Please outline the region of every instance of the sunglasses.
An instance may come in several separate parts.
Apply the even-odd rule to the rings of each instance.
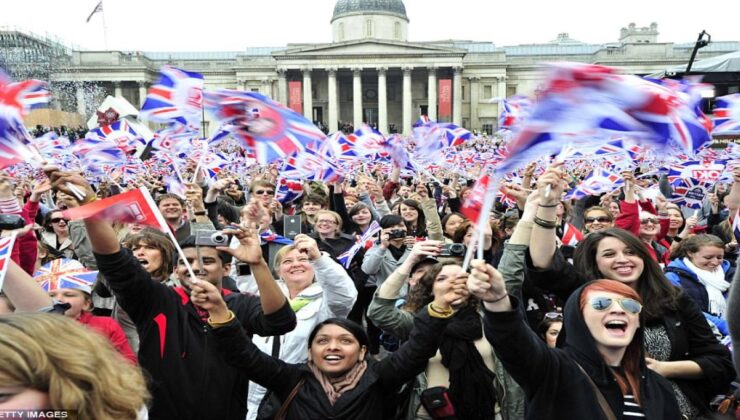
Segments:
[[[601,217],[585,217],[584,219],[585,223],[595,223],[593,222],[606,223],[611,221],[611,219],[610,218],[603,216],[599,216]]]
[[[64,221],[66,224],[68,221],[69,220],[62,218],[52,218],[50,223],[57,224],[62,221]]]
[[[256,195],[274,195],[274,191],[270,190],[257,190],[253,192]]]
[[[659,219],[655,218],[647,218],[645,219],[641,219],[640,222],[643,225],[645,225],[649,223],[656,224],[656,226],[659,222]]]
[[[633,299],[629,298],[619,298],[599,297],[595,297],[590,300],[592,308],[598,311],[604,311],[609,309],[615,301],[626,311],[632,314],[639,314],[642,309],[642,305],[637,301]]]
[[[549,312],[544,314],[545,319],[552,319],[561,320],[564,318],[563,317],[562,313],[556,312]]]

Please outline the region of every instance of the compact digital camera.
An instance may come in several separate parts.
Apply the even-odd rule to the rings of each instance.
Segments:
[[[196,242],[196,246],[209,246],[213,247],[220,246],[229,246],[229,238],[226,234],[221,231],[209,230],[201,230],[195,232]]]

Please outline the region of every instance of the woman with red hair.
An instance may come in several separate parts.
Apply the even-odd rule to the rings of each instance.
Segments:
[[[612,280],[599,280],[588,283],[573,293],[566,303],[564,313],[566,348],[562,349],[551,349],[527,326],[517,298],[507,293],[504,278],[496,269],[479,260],[474,262],[468,285],[470,293],[484,302],[485,314],[484,326],[485,334],[508,372],[524,389],[527,396],[527,419],[584,418],[596,419],[605,418],[655,418],[676,419],[682,417],[670,383],[646,366],[640,317],[642,302],[636,291],[625,284]]]

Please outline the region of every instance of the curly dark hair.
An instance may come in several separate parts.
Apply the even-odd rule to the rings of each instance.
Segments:
[[[433,285],[437,277],[445,266],[455,265],[460,266],[458,262],[448,260],[439,262],[431,266],[429,269],[419,281],[409,292],[407,297],[407,301],[401,309],[407,311],[414,313],[418,312],[421,308],[430,303],[434,300],[433,289]],[[478,307],[479,301],[471,296],[464,306]]]

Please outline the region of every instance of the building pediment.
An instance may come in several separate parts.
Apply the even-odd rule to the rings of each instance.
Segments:
[[[276,59],[285,58],[320,56],[358,56],[375,55],[388,56],[421,55],[437,56],[442,55],[453,55],[463,56],[466,52],[465,50],[445,47],[433,44],[421,43],[415,43],[369,39],[371,40],[366,40],[350,41],[339,43],[304,45],[276,52],[272,54]]]

